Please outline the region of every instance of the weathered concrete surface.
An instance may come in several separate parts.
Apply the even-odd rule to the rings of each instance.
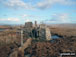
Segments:
[[[27,41],[22,45],[24,46],[19,47],[17,51],[16,49],[13,53],[11,53],[9,57],[24,57],[24,49],[28,48],[31,44],[32,40],[30,37],[28,40],[27,38]]]
[[[9,57],[18,57],[18,51],[14,51],[12,54],[11,53]]]
[[[50,30],[47,26],[45,29],[46,40],[51,40],[51,35]]]
[[[23,50],[30,46],[32,41],[32,39],[31,38],[27,39],[27,41],[22,45],[24,46],[19,47],[19,50]]]
[[[40,39],[47,40],[47,41],[51,40],[51,35],[49,27],[45,26],[41,26],[39,30],[39,35]]]

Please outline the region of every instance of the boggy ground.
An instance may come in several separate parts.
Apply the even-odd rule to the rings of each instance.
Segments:
[[[44,41],[40,42],[42,41],[38,42],[32,42],[32,47],[31,47],[26,50],[25,49],[25,54],[31,54],[31,57],[60,57],[60,53],[65,52],[75,52],[76,50],[76,27],[74,28],[68,27],[70,28],[66,27],[50,27],[50,32],[51,30],[52,35],[57,35],[61,37],[62,38],[56,39],[54,39],[48,42],[46,41]]]
[[[32,42],[32,46],[26,50],[25,49],[25,54],[31,54],[31,57],[59,57],[60,55],[60,53],[65,52],[75,52],[76,48],[76,38],[73,38],[69,39],[71,38],[65,39],[66,38],[62,39],[58,39],[53,41],[55,42],[48,41],[50,42]]]
[[[36,42],[32,41],[32,44],[29,48],[25,49],[25,55],[30,55],[30,57],[59,57],[61,52],[75,52],[76,50],[76,29],[74,28],[70,29],[72,28],[58,28],[60,27],[53,28],[51,27],[50,29],[52,34],[55,35],[55,34],[63,37],[64,38],[54,39],[53,40],[46,42],[48,41],[36,41],[38,42],[34,41]],[[5,41],[6,37],[9,41],[9,39],[12,41],[13,42],[8,43],[8,44],[5,43],[0,45],[0,57],[7,57],[15,50],[19,47],[20,43],[20,36],[18,36],[18,39],[15,35],[15,33],[16,32],[12,31],[11,30],[9,34],[8,32],[4,33],[9,35],[7,36],[3,35],[3,37],[1,34],[3,33],[0,33],[1,36],[0,39],[1,39],[0,43],[2,40],[4,41],[1,43],[5,42]],[[12,39],[10,39],[11,37],[12,34],[13,36],[12,38],[13,38],[13,41],[12,40]],[[12,32],[14,33],[11,34],[11,33]],[[4,37],[5,39],[3,40]],[[26,41],[26,38],[25,39]]]
[[[53,35],[56,35],[61,36],[65,38],[75,37],[76,39],[76,26],[75,28],[67,27],[50,27],[50,30]]]

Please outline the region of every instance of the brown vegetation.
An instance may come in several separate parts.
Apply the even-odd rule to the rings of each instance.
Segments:
[[[32,44],[29,48],[25,49],[25,55],[30,55],[32,57],[59,57],[61,52],[75,52],[76,50],[76,28],[64,28],[54,27],[50,27],[50,28],[52,35],[56,35],[55,34],[64,38],[55,39],[48,42],[46,41],[47,42],[44,41],[40,42],[42,41],[38,42],[39,41],[35,42],[37,41],[33,42],[32,43]],[[18,49],[20,45],[20,42],[21,38],[20,40],[20,35],[18,35],[16,34],[16,30],[6,30],[8,31],[1,32],[0,35],[0,57],[9,57],[10,54],[14,52],[12,51],[16,51],[16,49]],[[21,56],[23,57],[25,56],[21,54],[24,54],[20,51],[18,51],[18,56],[21,57]],[[25,41],[28,39],[24,38],[24,42]],[[28,44],[30,42],[29,40]]]
[[[32,43],[32,47],[31,47],[24,52],[27,53],[31,54],[32,57],[56,57],[60,56],[60,53],[63,52],[75,52],[76,48],[76,39],[74,38],[68,39],[70,38],[66,39],[65,38],[63,39],[54,40],[53,44],[52,42],[38,42],[34,43],[36,42]]]
[[[0,45],[2,45],[4,44],[2,43],[7,44],[20,41],[20,37],[18,40],[16,33],[16,31],[11,30],[7,30],[0,33]]]
[[[67,28],[63,27],[65,28],[57,27],[50,27],[51,32],[52,34],[56,34],[60,36],[67,37],[65,38],[70,37],[76,37],[76,28],[71,28],[65,27]]]

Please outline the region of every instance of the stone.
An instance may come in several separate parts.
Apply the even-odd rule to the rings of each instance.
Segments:
[[[25,24],[24,33],[25,37],[28,36],[27,38],[31,37],[32,38],[36,38],[40,40],[51,40],[51,36],[50,29],[44,24],[40,24],[39,28],[37,25],[37,21],[35,21],[35,27],[33,27],[33,23],[31,22],[26,22]]]
[[[33,27],[33,23],[31,22],[26,22],[25,24],[25,28],[32,28]]]
[[[50,30],[47,26],[47,28],[45,28],[45,34],[46,32],[45,36],[46,34],[46,40],[51,40],[51,35]]]

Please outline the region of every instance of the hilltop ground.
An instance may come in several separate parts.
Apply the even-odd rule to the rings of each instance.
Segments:
[[[46,42],[48,41],[44,41],[40,42],[42,41],[38,41],[36,42],[37,41],[32,41],[32,45],[30,46],[28,47],[30,48],[25,49],[25,53],[26,57],[28,55],[31,57],[59,57],[61,52],[75,52],[76,50],[76,27],[73,28],[69,27],[52,27],[48,26],[50,27],[50,32],[51,30],[52,35],[57,35],[62,37],[58,39],[53,39],[53,40]],[[7,30],[9,31],[0,32],[0,57],[7,57],[15,50],[20,47],[20,36],[18,35],[17,37],[16,32],[16,30],[10,31],[12,30]],[[24,38],[24,42],[28,39]],[[7,42],[6,40],[7,38]]]

